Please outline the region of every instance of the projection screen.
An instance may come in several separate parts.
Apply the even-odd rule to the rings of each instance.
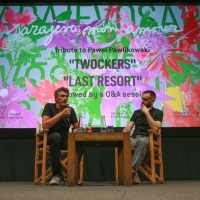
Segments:
[[[90,6],[76,5],[56,5],[54,6],[0,6],[0,128],[35,128],[36,121],[41,121],[40,117],[44,107],[47,102],[55,103],[53,92],[59,87],[68,87],[70,91],[69,98],[69,105],[75,109],[77,114],[82,116],[84,126],[91,122],[93,127],[100,127],[102,115],[106,117],[106,124],[116,127],[124,127],[130,119],[133,111],[141,108],[141,93],[146,90],[152,90],[156,92],[157,98],[154,106],[162,110],[164,114],[163,127],[200,127],[200,44],[200,6],[173,6],[97,5]]]

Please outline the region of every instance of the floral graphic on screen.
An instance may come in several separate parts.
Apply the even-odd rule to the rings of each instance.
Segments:
[[[3,43],[3,49],[7,52],[5,53],[12,52],[19,52],[24,51],[28,53],[35,54],[30,50],[32,49],[36,46],[35,45],[31,39],[32,38],[22,36],[20,35],[13,35],[12,37],[8,38],[5,39]]]
[[[32,11],[28,10],[23,13],[15,13],[13,9],[9,8],[4,12],[4,17],[7,23],[7,25],[3,25],[9,29],[7,30],[11,30],[15,27],[12,27],[17,24],[21,26],[27,25],[32,23],[32,22],[36,20],[36,17]]]
[[[1,125],[0,127],[17,128],[25,127],[30,128],[32,127],[35,122],[36,124],[36,120],[34,117],[34,111],[28,110],[27,110],[23,104],[22,104],[24,100],[28,100],[28,94],[30,94],[30,91],[25,88],[23,89],[19,89],[13,82],[9,83],[7,88],[5,88],[3,83],[1,83],[0,90],[0,100],[1,120]]]
[[[68,87],[68,82],[65,80],[60,80],[56,83],[51,83],[50,81],[43,79],[45,80],[41,80],[40,84],[36,87],[35,88],[27,78],[26,80],[26,84],[28,89],[32,91],[31,94],[38,102],[41,106],[43,109],[46,103],[55,103],[54,93],[56,89],[58,89],[60,87]]]
[[[180,88],[178,88],[180,96],[178,103],[182,104],[181,110],[174,110],[173,107],[175,107],[174,103],[172,102],[167,103],[167,101],[164,105],[165,111],[164,120],[165,120],[170,123],[171,126],[176,126],[180,127],[185,126],[197,126],[200,122],[200,112],[198,108],[200,105],[200,97],[197,87],[198,89],[200,85],[200,81],[197,82],[193,85],[191,85],[191,76],[189,76],[184,83],[180,85]],[[170,107],[169,103],[170,104],[172,105]]]
[[[16,101],[14,102],[19,102],[24,100],[28,100],[28,94],[30,94],[30,91],[25,88],[23,89],[18,89],[18,88],[15,84],[11,82],[12,83],[9,83],[7,88],[5,88],[3,83],[1,83],[0,88],[0,106],[7,105],[10,103]]]
[[[199,116],[200,102],[199,88],[200,70],[199,64],[200,54],[200,27],[199,6],[194,5],[168,6],[155,7],[154,12],[147,6],[137,6],[105,5],[103,6],[95,6],[88,19],[81,18],[81,11],[74,6],[66,6],[63,11],[60,6],[38,6],[27,8],[22,6],[2,7],[2,15],[0,21],[0,54],[1,58],[0,75],[1,79],[0,96],[0,121],[1,127],[35,127],[35,122],[40,116],[46,103],[50,102],[54,103],[54,91],[59,87],[69,87],[70,92],[69,103],[73,105],[78,114],[83,114],[87,120],[96,126],[100,126],[101,116],[105,115],[107,125],[123,126],[129,121],[133,111],[140,108],[141,94],[144,90],[155,90],[157,97],[156,106],[164,111],[164,126],[200,126]],[[135,77],[131,85],[125,84],[103,85],[98,85],[98,78],[114,77],[120,81],[125,75],[127,79]],[[93,81],[85,85],[82,81],[83,77],[92,77]],[[123,62],[129,60],[129,68]],[[122,117],[111,117],[120,113]],[[120,61],[112,65],[113,60]],[[160,10],[164,10],[162,18]],[[63,80],[64,75],[69,79]]]

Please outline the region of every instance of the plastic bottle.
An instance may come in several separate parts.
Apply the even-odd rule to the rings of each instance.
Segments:
[[[91,125],[91,123],[89,123],[87,128],[86,132],[90,133],[93,132]]]
[[[101,132],[107,132],[106,121],[105,120],[105,116],[102,116],[101,127]]]
[[[85,132],[85,130],[83,126],[83,121],[82,116],[83,115],[79,114],[78,127],[79,125],[78,132]]]

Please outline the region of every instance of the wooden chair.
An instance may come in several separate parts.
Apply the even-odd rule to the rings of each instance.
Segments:
[[[145,157],[142,163],[139,168],[139,170],[153,183],[151,184],[156,184],[156,181],[158,181],[163,184],[164,180],[163,164],[162,153],[161,137],[161,133],[160,131],[158,132],[152,130],[148,130],[149,134],[150,145],[149,146]],[[118,175],[117,177],[118,171],[118,159],[117,161],[118,155],[117,156],[118,153],[116,148],[115,151],[115,169],[116,183],[118,183]],[[134,149],[132,149],[132,153],[134,153]]]
[[[35,160],[34,184],[40,184],[45,185],[48,180],[52,177],[52,168],[47,166],[47,162],[48,158],[50,161],[49,149],[51,148],[47,144],[48,129],[46,129],[42,130],[42,125],[39,123],[37,123],[36,130],[36,143]],[[62,158],[61,160],[61,164],[63,168],[62,173],[65,178],[67,178],[67,160],[68,151],[66,150],[61,150],[61,154]],[[79,182],[82,183],[83,181],[83,155],[80,161],[79,172]]]

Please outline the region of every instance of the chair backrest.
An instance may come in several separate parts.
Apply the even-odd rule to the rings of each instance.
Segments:
[[[135,129],[135,127],[134,125],[130,132],[130,136],[132,136]],[[157,131],[160,133],[161,133],[161,128]]]
[[[70,134],[72,131],[72,126],[70,126],[69,131]]]
[[[37,134],[41,131],[43,130],[42,125],[42,124],[37,121],[36,124],[36,134]]]

